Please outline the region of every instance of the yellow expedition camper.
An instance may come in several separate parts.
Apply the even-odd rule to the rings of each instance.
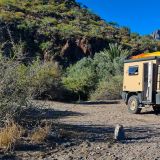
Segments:
[[[151,105],[155,111],[159,112],[160,110],[160,52],[153,52],[155,53],[143,54],[136,56],[134,56],[130,59],[124,61],[124,73],[123,88],[122,97],[127,105],[128,107],[129,112],[132,113],[137,114],[135,113],[140,113],[141,109],[147,105]]]

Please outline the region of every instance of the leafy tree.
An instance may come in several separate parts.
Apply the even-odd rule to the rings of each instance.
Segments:
[[[62,79],[64,86],[68,89],[74,91],[74,92],[79,94],[79,97],[82,94],[87,95],[90,91],[94,89],[95,85],[95,80],[96,82],[95,76],[94,69],[93,71],[92,64],[92,60],[89,58],[85,58],[83,59],[75,64],[75,65],[69,67],[66,72],[66,76]]]
[[[101,51],[100,53],[96,53],[95,55],[92,64],[93,62],[94,69],[96,73],[96,78],[97,76],[98,81],[106,77],[110,77],[111,73],[112,75],[113,69],[113,62],[112,62],[108,53],[107,50],[103,50],[105,51]]]

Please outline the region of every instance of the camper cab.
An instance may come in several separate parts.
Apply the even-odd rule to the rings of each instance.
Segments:
[[[130,113],[140,113],[141,109],[147,105],[151,105],[155,111],[160,111],[160,57],[147,57],[149,58],[145,58],[126,60],[124,62],[124,73],[123,88],[122,97],[125,102],[128,106],[128,109]]]

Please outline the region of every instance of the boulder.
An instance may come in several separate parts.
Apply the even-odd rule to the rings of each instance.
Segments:
[[[125,132],[123,126],[119,124],[117,124],[115,128],[114,135],[114,139],[118,141],[125,140]]]

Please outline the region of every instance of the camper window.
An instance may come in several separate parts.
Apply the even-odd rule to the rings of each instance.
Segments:
[[[138,66],[130,66],[128,71],[129,73],[129,75],[138,75]]]

